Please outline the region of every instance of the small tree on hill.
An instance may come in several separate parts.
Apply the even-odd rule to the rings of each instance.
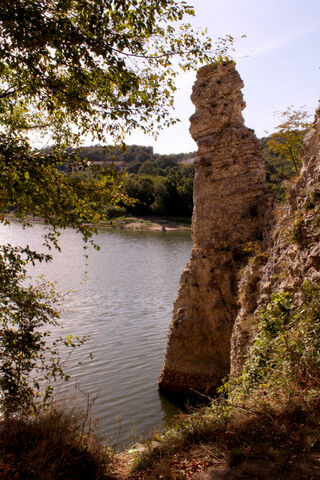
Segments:
[[[279,155],[284,160],[289,162],[297,175],[298,175],[301,167],[300,150],[301,151],[303,140],[307,130],[312,125],[307,119],[311,117],[306,111],[301,108],[299,109],[294,109],[292,105],[285,110],[285,111],[278,114],[282,121],[276,128],[276,130],[267,140],[267,144],[269,148],[274,154]]]

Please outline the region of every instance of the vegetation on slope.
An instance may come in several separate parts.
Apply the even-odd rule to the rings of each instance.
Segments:
[[[83,413],[52,408],[53,409],[34,416],[21,416],[4,419],[0,423],[0,479],[5,480],[99,480],[107,480],[108,465],[111,461],[111,453],[104,447],[99,439],[86,427]]]
[[[260,314],[256,335],[248,350],[246,360],[241,375],[226,382],[220,390],[220,398],[211,401],[210,405],[193,413],[174,420],[167,430],[155,436],[156,447],[154,442],[137,459],[134,468],[137,478],[148,479],[164,478],[169,479],[190,479],[194,473],[210,466],[215,473],[224,479],[242,478],[247,479],[314,479],[320,477],[320,364],[319,360],[320,340],[320,284],[306,282],[302,289],[303,298],[289,293],[274,294],[270,302]]]

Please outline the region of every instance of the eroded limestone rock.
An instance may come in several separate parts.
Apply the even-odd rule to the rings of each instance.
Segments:
[[[320,134],[320,105],[316,112],[312,127],[305,138],[302,153],[303,164],[300,176],[292,186],[288,203],[276,211],[272,228],[265,232],[267,247],[264,251],[252,258],[250,263],[246,266],[240,282],[239,295],[240,310],[236,319],[232,337],[231,360],[231,374],[236,375],[240,373],[246,350],[256,326],[259,311],[270,299],[272,293],[276,292],[289,291],[298,295],[305,280],[320,282]]]
[[[197,158],[195,163],[194,204],[192,231],[194,245],[189,262],[181,277],[178,295],[174,308],[164,366],[159,382],[160,391],[189,398],[195,392],[211,395],[222,378],[230,372],[230,338],[238,309],[237,300],[237,276],[243,263],[243,252],[245,245],[261,236],[263,225],[263,211],[265,207],[265,175],[261,147],[252,130],[245,127],[241,111],[245,106],[241,91],[243,83],[232,62],[207,66],[199,70],[191,98],[197,108],[191,119],[191,133],[198,146]]]

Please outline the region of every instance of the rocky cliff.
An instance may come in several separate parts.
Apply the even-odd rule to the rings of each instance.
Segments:
[[[255,330],[257,314],[261,307],[269,301],[272,292],[290,291],[298,295],[305,280],[320,282],[320,143],[320,105],[316,112],[313,124],[304,141],[302,152],[302,159],[303,163],[300,177],[290,186],[288,202],[284,205],[277,207],[273,213],[273,222],[264,233],[264,241],[249,261],[239,283],[239,310],[232,335],[231,362],[231,372],[234,376],[240,372],[247,347]]]
[[[198,146],[197,158],[195,163],[194,206],[192,233],[194,245],[189,262],[181,278],[178,295],[174,308],[165,360],[159,383],[160,390],[168,394],[190,397],[198,393],[208,395],[213,393],[217,385],[230,371],[230,359],[231,337],[238,310],[238,278],[245,261],[246,246],[261,238],[265,222],[265,209],[268,202],[265,192],[265,177],[261,147],[252,130],[245,127],[241,111],[245,106],[241,91],[243,83],[232,62],[203,67],[198,73],[191,98],[196,108],[195,113],[191,118],[191,133]]]

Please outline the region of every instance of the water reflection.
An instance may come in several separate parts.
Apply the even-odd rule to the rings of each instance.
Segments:
[[[57,329],[58,334],[89,335],[89,341],[74,354],[67,367],[73,381],[59,384],[59,393],[69,404],[71,396],[74,405],[85,408],[88,394],[92,397],[98,395],[93,407],[93,415],[99,419],[99,433],[112,438],[122,446],[133,433],[146,434],[177,411],[174,405],[159,396],[157,389],[157,381],[161,368],[165,349],[173,302],[176,296],[179,279],[189,257],[192,244],[189,233],[165,233],[114,231],[99,231],[98,242],[101,248],[100,252],[90,249],[88,263],[85,258],[81,238],[71,230],[66,230],[61,237],[62,254],[55,253],[53,262],[49,265],[39,265],[31,271],[33,277],[46,273],[48,279],[57,283],[57,289],[63,293],[62,332]],[[41,236],[45,227],[38,225],[23,231],[20,225],[13,223],[8,227],[0,226],[0,243],[29,244],[31,248],[43,250]],[[94,359],[89,359],[92,351]],[[75,388],[76,384],[82,389]]]

